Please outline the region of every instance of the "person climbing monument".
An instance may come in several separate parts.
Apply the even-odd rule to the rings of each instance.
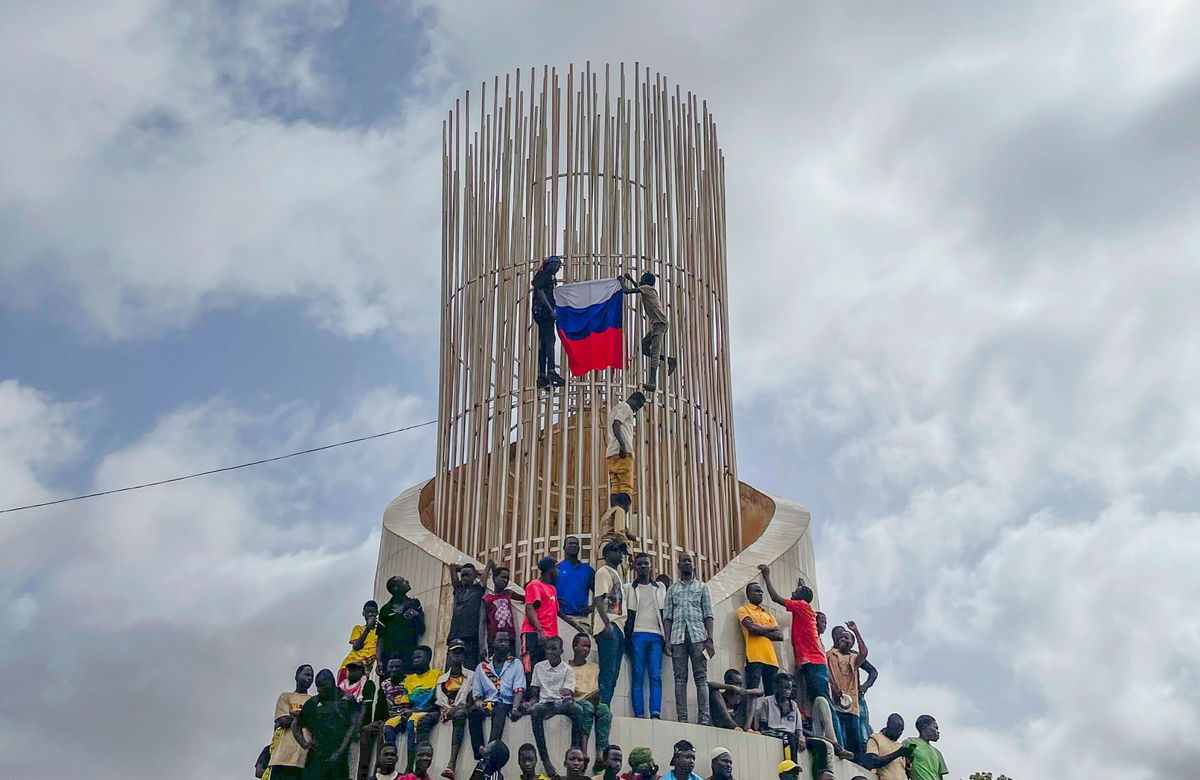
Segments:
[[[636,283],[628,272],[619,277],[623,294],[641,295],[641,309],[648,325],[648,330],[641,343],[642,354],[649,358],[647,370],[647,381],[643,383],[643,389],[653,393],[657,388],[658,368],[666,362],[668,375],[674,374],[677,367],[677,359],[673,357],[664,357],[666,335],[669,328],[669,324],[663,303],[655,286],[656,278],[654,274],[645,271]]]
[[[618,403],[609,410],[607,418],[606,466],[608,474],[610,494],[610,509],[601,517],[597,530],[597,540],[614,538],[637,540],[628,529],[628,514],[631,509],[633,492],[633,424],[635,415],[644,406],[646,399],[642,392],[634,392],[624,401]]]
[[[538,335],[538,363],[537,388],[544,389],[565,386],[565,380],[557,373],[555,363],[557,315],[554,288],[556,284],[556,275],[563,265],[561,259],[555,255],[545,259],[533,276],[532,285],[532,317],[537,327]]]

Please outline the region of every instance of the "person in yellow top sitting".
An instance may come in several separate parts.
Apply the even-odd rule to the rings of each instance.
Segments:
[[[351,632],[349,642],[352,648],[339,667],[337,682],[340,684],[346,679],[346,668],[351,662],[358,661],[363,664],[368,679],[374,669],[377,650],[377,643],[376,626],[378,615],[378,604],[372,600],[365,603],[362,610],[364,625],[355,625]],[[379,670],[380,677],[385,674],[386,670]]]
[[[783,641],[784,634],[774,615],[761,605],[765,596],[762,587],[757,581],[746,584],[745,593],[748,603],[739,608],[737,616],[744,637],[746,658],[745,675],[745,687],[756,688],[761,684],[766,696],[773,696],[773,684],[780,667],[774,643]]]
[[[436,702],[437,684],[443,670],[431,668],[432,651],[430,647],[421,645],[414,649],[410,668],[413,670],[403,679],[403,686],[406,693],[406,705],[409,712],[406,722],[401,726],[407,732],[406,772],[413,772],[417,744],[429,740],[430,733],[442,716]]]
[[[592,639],[589,634],[581,632],[576,635],[572,644],[573,657],[570,663],[576,679],[574,700],[579,709],[579,724],[582,729],[582,741],[584,749],[594,724],[596,737],[593,749],[597,758],[597,763],[601,762],[603,749],[608,746],[613,715],[609,706],[600,701],[599,680],[599,667],[597,663],[588,661],[592,645]]]

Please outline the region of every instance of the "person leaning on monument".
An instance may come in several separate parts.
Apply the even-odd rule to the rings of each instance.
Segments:
[[[606,466],[608,475],[610,495],[610,508],[601,518],[598,524],[597,543],[599,547],[606,538],[618,537],[636,541],[628,527],[628,514],[632,508],[633,490],[633,427],[635,415],[645,404],[645,396],[640,392],[634,392],[627,399],[616,404],[608,411],[606,433]]]
[[[647,381],[642,385],[645,390],[653,393],[657,388],[657,376],[659,367],[665,362],[668,368],[668,374],[674,374],[677,366],[677,359],[673,357],[664,358],[664,344],[669,325],[665,309],[655,285],[656,279],[654,274],[645,271],[637,283],[627,272],[618,278],[624,294],[634,294],[641,295],[641,309],[649,327],[642,341],[642,354],[648,358]]]

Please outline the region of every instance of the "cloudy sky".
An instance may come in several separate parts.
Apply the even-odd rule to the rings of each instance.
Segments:
[[[823,604],[834,620],[859,620],[881,673],[871,710],[938,715],[952,779],[983,769],[1032,778],[1181,778],[1200,762],[1200,615],[1193,602],[1199,590],[1200,362],[1195,359],[1200,279],[1200,7],[1186,2],[832,3],[414,3],[389,0],[46,0],[0,3],[0,505],[12,506],[199,470],[432,419],[435,407],[441,113],[465,87],[520,66],[638,59],[706,98],[717,117],[728,166],[729,245],[741,478],[813,509]],[[298,663],[335,664],[373,577],[380,514],[389,498],[432,471],[432,438],[423,431],[170,487],[0,517],[0,776],[19,778],[245,778],[268,735],[271,706]]]

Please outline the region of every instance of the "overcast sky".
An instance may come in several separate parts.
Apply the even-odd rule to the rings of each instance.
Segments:
[[[17,505],[204,469],[432,419],[435,414],[441,114],[464,89],[520,66],[639,60],[709,101],[728,163],[729,255],[740,478],[812,508],[822,601],[832,620],[858,619],[882,677],[869,699],[878,726],[890,711],[938,716],[951,779],[982,770],[1034,778],[1184,778],[1200,760],[1199,407],[1200,5],[1182,2],[405,3],[380,0],[11,0],[0,7],[0,505]],[[336,665],[373,577],[380,517],[388,499],[432,472],[432,438],[429,430],[164,488],[0,517],[0,777],[245,778],[269,733],[272,704],[298,664]]]

